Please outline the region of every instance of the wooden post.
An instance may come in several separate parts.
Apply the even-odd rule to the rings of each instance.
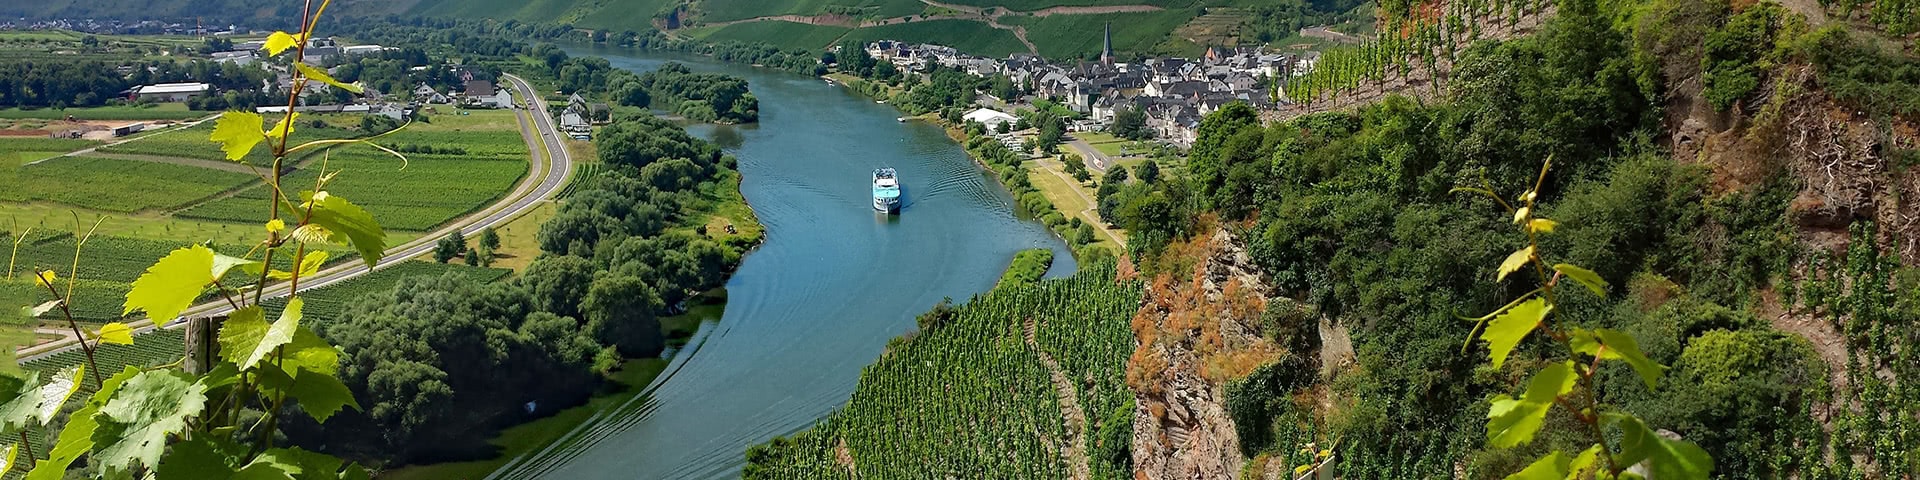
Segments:
[[[185,326],[185,356],[183,364],[186,373],[193,375],[203,374],[210,370],[211,366],[218,363],[218,330],[227,318],[226,316],[190,318]]]

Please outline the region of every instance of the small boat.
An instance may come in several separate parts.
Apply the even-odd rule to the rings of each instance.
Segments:
[[[901,203],[901,187],[897,178],[897,172],[892,168],[881,168],[874,171],[872,177],[872,186],[873,206],[876,211],[884,212],[890,214],[896,214],[900,211]]]
[[[906,117],[897,117],[895,121],[903,123],[907,120]]]

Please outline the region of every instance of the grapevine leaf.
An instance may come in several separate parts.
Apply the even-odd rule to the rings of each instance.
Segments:
[[[60,305],[61,300],[55,299],[34,307],[29,307],[25,313],[30,318],[36,318],[49,312]]]
[[[100,343],[108,344],[131,345],[133,342],[132,329],[127,324],[118,322],[104,324],[95,335],[96,335]]]
[[[1506,477],[1505,480],[1564,480],[1568,475],[1570,460],[1564,453],[1556,450],[1541,458],[1522,470]]]
[[[215,366],[206,374],[201,376],[196,382],[208,391],[238,383],[240,373],[236,365],[228,362],[222,362]]]
[[[340,475],[340,480],[372,480],[371,474],[363,467],[357,464],[349,464],[346,468]]]
[[[1505,277],[1523,267],[1532,257],[1535,250],[1533,246],[1528,246],[1509,255],[1500,265],[1497,280],[1504,280]]]
[[[0,454],[0,474],[10,473],[14,466],[18,451],[19,444],[8,444],[5,448],[3,454]]]
[[[0,376],[0,393],[12,398],[0,406],[0,421],[4,421],[4,430],[11,431],[33,425],[43,399],[39,385],[39,373],[28,373],[24,379],[10,376]]]
[[[57,272],[49,269],[38,272],[35,275],[35,281],[37,286],[44,288],[50,288],[58,279]]]
[[[1536,218],[1529,221],[1528,225],[1530,230],[1536,233],[1552,233],[1559,223],[1550,219],[1540,218]]]
[[[206,398],[201,387],[189,381],[187,376],[176,371],[156,370],[139,373],[125,382],[100,409],[98,417],[99,427],[93,434],[93,441],[99,445],[90,457],[90,462],[97,462],[110,472],[131,471],[142,466],[157,466],[167,446],[167,438],[186,430],[188,419],[197,415],[204,409]]]
[[[1610,351],[1616,353],[1618,358],[1628,363],[1642,379],[1650,390],[1655,388],[1659,379],[1668,367],[1660,364],[1646,357],[1639,348],[1636,341],[1629,335],[1618,331],[1606,329],[1601,329],[1594,332],[1602,344]]]
[[[126,296],[124,314],[144,309],[155,324],[163,324],[177,317],[213,281],[209,273],[213,271],[215,253],[202,244],[174,250],[147,269],[132,285]]]
[[[239,267],[246,271],[249,266],[259,264],[258,261],[224,255],[215,252],[211,272],[211,278],[216,280],[225,276],[225,274],[233,268]]]
[[[285,457],[277,448],[263,453],[233,475],[229,480],[295,480],[295,475],[302,473],[301,467],[291,459]]]
[[[333,78],[325,71],[300,62],[294,62],[295,67],[306,77],[343,89],[356,94],[363,94],[363,89],[360,85],[343,83]]]
[[[1535,297],[1509,309],[1489,322],[1482,336],[1489,344],[1490,352],[1490,360],[1495,369],[1500,368],[1508,356],[1518,343],[1533,331],[1552,309],[1542,298]]]
[[[1522,223],[1531,213],[1530,207],[1521,207],[1514,212],[1513,223],[1518,224]]]
[[[1575,456],[1568,466],[1568,472],[1564,479],[1569,480],[1580,480],[1593,477],[1588,475],[1598,467],[1598,456],[1602,449],[1601,445],[1596,444]]]
[[[289,112],[271,129],[265,132],[265,137],[276,139],[285,139],[295,128],[295,123],[300,114],[297,112]]]
[[[171,453],[164,459],[156,470],[156,480],[228,479],[236,473],[230,464],[232,457],[222,452],[212,439],[220,437],[213,435],[196,435],[193,439],[174,445]]]
[[[40,386],[40,392],[41,402],[36,413],[40,427],[48,425],[68,400],[79,390],[85,369],[85,364],[80,364],[70,368],[62,370],[46,383]]]
[[[1605,297],[1608,283],[1600,277],[1597,273],[1575,265],[1562,263],[1554,266],[1555,270],[1581,284],[1601,297]]]
[[[298,262],[299,266],[299,276],[303,278],[314,276],[330,255],[327,251],[315,251],[309,252]],[[286,280],[292,278],[293,274],[291,272],[275,270],[269,273],[269,277],[278,280]]]
[[[322,423],[346,406],[352,406],[356,411],[361,409],[350,390],[332,374],[304,368],[300,368],[288,393],[298,400],[300,407],[316,420]]]
[[[223,359],[233,363],[241,370],[251,370],[275,351],[292,340],[293,330],[297,329],[302,301],[297,297],[290,300],[280,319],[270,325],[265,321],[263,309],[256,305],[234,312],[221,328],[219,339]]]
[[[305,42],[306,37],[306,33],[296,34],[292,34],[282,31],[276,31],[269,36],[265,42],[262,48],[268,52],[270,56],[278,55],[284,51]]]
[[[297,375],[300,369],[312,370],[316,372],[338,372],[339,351],[333,346],[307,328],[301,326],[295,333],[291,342],[285,346],[281,365],[288,375]]]
[[[1713,468],[1713,460],[1707,452],[1692,443],[1681,440],[1670,440],[1652,431],[1639,419],[1631,416],[1621,415],[1615,417],[1615,422],[1622,432],[1620,453],[1613,458],[1618,465],[1630,465],[1637,464],[1644,460],[1650,463],[1652,477],[1664,480],[1703,480],[1708,478]]]
[[[1487,426],[1489,444],[1497,448],[1509,448],[1530,442],[1543,423],[1545,416],[1559,396],[1570,392],[1575,382],[1572,362],[1568,361],[1550,365],[1534,375],[1523,397],[1516,399],[1503,395],[1497,396],[1490,407]]]
[[[209,136],[210,141],[219,143],[229,160],[238,161],[245,157],[253,148],[266,139],[266,134],[261,128],[264,122],[263,117],[257,113],[232,111],[223,114],[217,121],[215,130]]]
[[[89,404],[71,415],[59,435],[57,441],[49,453],[47,459],[39,460],[28,474],[25,480],[60,480],[64,478],[70,465],[81,456],[89,452],[95,444],[92,438],[98,427],[97,416],[98,406]]]
[[[311,193],[303,192],[302,196],[305,202],[302,206],[312,208],[308,223],[322,227],[328,232],[333,242],[351,244],[359,253],[370,268],[378,262],[384,253],[385,245],[385,235],[383,229],[370,213],[345,199],[325,192]]]
[[[294,467],[294,472],[299,474],[295,477],[302,480],[319,479],[336,479],[341,478],[340,470],[344,462],[337,458],[324,454],[312,452],[298,448],[281,449],[268,449],[262,456],[272,456],[276,462]]]

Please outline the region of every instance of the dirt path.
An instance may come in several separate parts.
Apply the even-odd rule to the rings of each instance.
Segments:
[[[1302,37],[1318,38],[1337,42],[1354,44],[1361,43],[1363,39],[1355,36],[1331,30],[1328,26],[1322,26],[1306,28],[1301,29],[1299,33]]]
[[[1069,438],[1064,453],[1074,472],[1073,480],[1090,480],[1091,474],[1087,456],[1087,418],[1079,403],[1076,391],[1072,382],[1059,365],[1046,351],[1037,345],[1036,335],[1037,325],[1033,318],[1027,318],[1024,323],[1024,338],[1028,346],[1033,349],[1043,365],[1049,372],[1051,382],[1058,398],[1062,416],[1065,421]]]

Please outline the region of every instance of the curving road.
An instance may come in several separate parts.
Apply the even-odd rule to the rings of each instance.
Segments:
[[[462,218],[447,226],[407,243],[389,248],[382,262],[370,269],[361,261],[352,261],[324,269],[315,275],[302,279],[302,287],[315,288],[339,283],[432,251],[438,241],[457,229],[470,238],[485,228],[499,226],[551,199],[563,189],[575,167],[544,101],[525,80],[511,74],[503,76],[524,101],[527,108],[517,111],[522,135],[528,144],[531,154],[530,174],[513,191],[491,206]],[[234,309],[222,300],[198,305],[189,309],[178,318],[166,322],[162,328],[172,328],[184,323],[185,318],[217,316],[230,313]],[[71,338],[19,350],[18,355],[21,362],[37,359],[79,346]],[[156,326],[149,320],[143,319],[130,323],[137,333],[152,330]],[[275,298],[287,295],[286,283],[269,286],[267,296]]]

